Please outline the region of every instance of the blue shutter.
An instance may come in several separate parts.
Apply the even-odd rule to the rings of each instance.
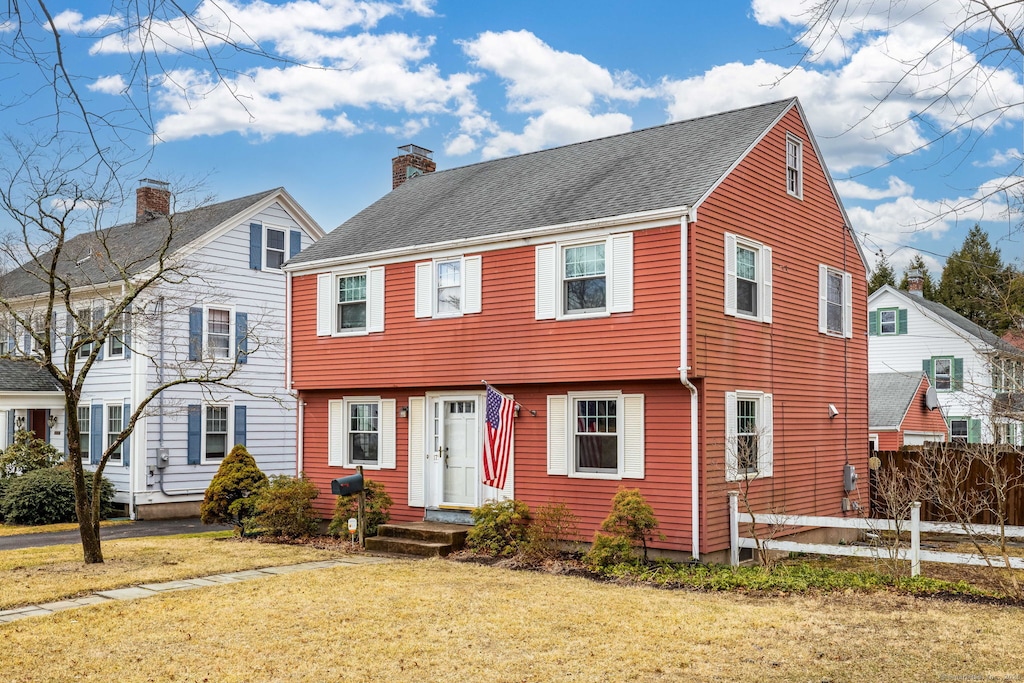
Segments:
[[[8,410],[7,425],[7,446],[14,444],[15,424],[16,414],[15,409]]]
[[[897,335],[904,335],[908,334],[908,313],[907,309],[898,309],[897,318],[898,318],[897,325]]]
[[[66,323],[65,327],[66,339],[66,348],[69,353],[74,341],[74,320],[70,310],[66,316]]]
[[[246,445],[246,405],[234,405],[234,443],[237,445]]]
[[[187,463],[191,465],[198,465],[201,461],[201,405],[188,405],[187,410]]]
[[[123,466],[128,467],[130,463],[130,442],[131,438],[129,435],[122,444],[122,462]],[[127,426],[131,412],[131,404],[127,401],[123,404],[122,421],[122,430]]]
[[[868,327],[869,331],[869,336],[875,336],[879,335],[879,311],[875,310],[869,312],[869,323]]]
[[[201,360],[202,356],[203,320],[203,312],[202,308],[194,307],[189,309],[189,360],[194,361]]]
[[[981,443],[981,419],[968,418],[968,443]]]
[[[301,231],[293,230],[290,233],[290,241],[289,258],[291,258],[298,254],[301,250],[301,239],[302,235]]]
[[[235,325],[236,345],[237,362],[241,364],[247,363],[247,313],[241,312],[237,312]]]
[[[257,270],[262,269],[262,242],[263,226],[259,223],[250,223],[250,268]]]
[[[103,420],[104,412],[102,404],[94,404],[91,406],[90,435],[90,464],[98,464],[102,454],[103,448],[105,425]]]
[[[100,324],[103,318],[104,312],[104,308],[97,308],[93,310],[93,329],[95,330],[96,326]],[[98,344],[99,348],[96,360],[103,360],[105,340],[101,340],[93,343]]]
[[[954,358],[952,365],[952,379],[951,386],[954,391],[963,391],[963,374],[964,376],[963,362],[963,358]]]
[[[131,351],[130,347],[131,341],[131,329],[132,319],[131,310],[127,309],[124,314],[123,339],[122,338],[124,349],[123,353],[125,359],[129,359],[131,356]]]

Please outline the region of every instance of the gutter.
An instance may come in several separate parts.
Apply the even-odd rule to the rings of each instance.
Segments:
[[[680,351],[680,364],[679,368],[681,384],[690,391],[690,466],[691,488],[691,530],[692,544],[691,555],[694,560],[700,560],[699,544],[700,530],[699,450],[698,445],[698,390],[690,381],[687,373],[691,368],[687,365],[688,357],[688,298],[689,294],[688,275],[688,246],[689,224],[696,222],[696,207],[684,207],[684,212],[680,220]]]

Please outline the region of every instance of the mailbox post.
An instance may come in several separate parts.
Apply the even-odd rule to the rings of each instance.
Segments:
[[[349,495],[358,494],[358,533],[360,546],[364,546],[365,508],[365,496],[363,472],[362,466],[357,466],[357,474],[334,479],[331,483],[332,494],[337,495]]]
[[[365,539],[364,535],[365,527],[365,488],[361,486],[358,496],[358,531],[360,548],[361,547],[365,548]],[[357,466],[357,472],[362,479],[362,466]]]

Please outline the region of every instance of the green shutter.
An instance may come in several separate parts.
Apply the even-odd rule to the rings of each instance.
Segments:
[[[934,386],[935,381],[934,374],[934,365],[932,359],[924,359],[922,365],[923,372],[928,375],[930,384]]]
[[[963,391],[963,358],[954,358],[952,365],[952,377],[951,386],[954,391]]]
[[[898,309],[897,320],[897,335],[904,335],[908,334],[908,313],[907,309]]]
[[[869,336],[879,336],[879,310],[869,311]]]
[[[981,443],[981,419],[968,418],[968,443]]]

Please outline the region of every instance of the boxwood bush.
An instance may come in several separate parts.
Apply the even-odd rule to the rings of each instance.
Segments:
[[[77,520],[74,502],[73,474],[67,466],[33,470],[9,481],[0,504],[0,511],[7,523],[29,525],[40,525],[73,522]],[[101,517],[108,517],[112,510],[111,503],[115,492],[112,483],[104,477],[101,481]],[[91,493],[92,484],[90,472],[86,472],[86,488]]]

